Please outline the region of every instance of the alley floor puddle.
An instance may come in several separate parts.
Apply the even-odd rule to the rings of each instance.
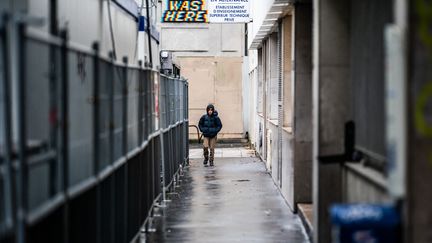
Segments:
[[[167,207],[160,210],[160,216],[153,218],[155,232],[146,234],[145,242],[278,242],[301,243],[309,241],[301,221],[298,215],[293,214],[274,184],[272,179],[266,171],[264,164],[256,157],[240,157],[234,158],[215,158],[215,167],[203,167],[201,158],[191,159],[190,166],[184,169],[184,174],[181,178],[180,186],[176,187],[176,193],[172,194]],[[239,149],[241,155],[243,150]]]

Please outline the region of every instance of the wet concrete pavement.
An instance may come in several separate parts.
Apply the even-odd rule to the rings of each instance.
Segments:
[[[278,191],[271,178],[266,171],[263,163],[258,158],[216,158],[214,167],[203,167],[201,158],[191,160],[190,167],[186,168],[181,179],[181,184],[174,192],[169,195],[172,201],[160,212],[161,216],[155,217],[154,224],[156,232],[147,234],[146,242],[287,242],[291,243],[308,242],[306,234],[299,217],[291,213],[289,208]]]

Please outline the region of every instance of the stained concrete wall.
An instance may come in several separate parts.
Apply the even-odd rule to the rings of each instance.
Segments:
[[[240,57],[244,55],[244,24],[195,24],[191,23],[187,24],[183,24],[163,23],[161,27],[162,29],[162,38],[161,49],[174,52],[174,57],[187,56],[233,56]]]
[[[296,203],[310,203],[312,200],[312,112],[312,3],[296,3],[294,11],[294,64],[295,62],[293,73],[294,78],[293,93],[294,99],[293,112],[294,116],[293,123],[293,132],[294,136],[293,143],[294,183],[294,199]]]
[[[218,136],[219,139],[228,138],[242,138],[245,134],[245,120],[248,116],[243,107],[244,101],[242,97],[248,98],[249,81],[244,83],[244,79],[248,79],[248,63],[244,61],[245,47],[244,24],[216,24],[194,23],[161,23],[161,50],[172,51],[175,62],[181,66],[181,75],[189,80],[189,119],[191,125],[197,125],[200,117],[205,113],[205,108],[209,103],[213,103],[218,111],[224,127]],[[189,132],[191,138],[196,138],[196,130],[191,128]],[[163,1],[161,11],[165,11],[167,1]]]
[[[275,184],[280,186],[281,184],[279,180],[279,169],[278,165],[279,157],[278,150],[280,149],[278,146],[278,127],[277,123],[269,122],[268,123],[268,128],[270,132],[271,130],[271,136],[268,136],[267,139],[268,140],[267,144],[269,144],[267,156],[267,163],[271,163],[271,174],[275,183]]]
[[[278,81],[279,74],[278,59],[279,52],[278,47],[278,32],[273,32],[268,40],[269,46],[268,52],[267,73],[268,77],[267,82],[267,91],[268,97],[267,95],[268,114],[270,120],[278,120],[278,92],[279,88]]]
[[[292,81],[293,73],[292,71],[293,67],[293,49],[294,44],[293,43],[293,15],[289,15],[282,19],[283,43],[283,108],[284,106],[283,115],[283,127],[292,127],[293,123],[293,89],[293,85]]]
[[[248,121],[249,127],[249,131],[248,129],[250,143],[252,147],[256,147],[257,135],[258,128],[256,122],[258,118],[258,114],[256,112],[258,105],[258,78],[259,72],[258,74],[257,51],[255,50],[251,50],[248,60],[249,60],[249,71],[248,69],[249,76],[247,81],[250,88],[249,93],[245,98],[249,99],[249,106],[244,106],[249,113]]]
[[[189,116],[190,124],[198,125],[198,121],[205,112],[206,106],[210,103],[214,104],[218,112],[223,124],[223,128],[218,136],[219,139],[228,138],[238,138],[243,136],[242,90],[243,62],[243,57],[178,57],[178,62],[182,69],[182,76],[188,77],[189,83]],[[196,138],[196,130],[190,130],[192,138]]]
[[[282,135],[282,179],[281,190],[282,194],[293,212],[296,208],[296,202],[294,198],[294,181],[295,175],[294,170],[293,159],[294,153],[292,149],[293,145],[293,137],[292,133],[287,131],[288,130],[283,130]]]

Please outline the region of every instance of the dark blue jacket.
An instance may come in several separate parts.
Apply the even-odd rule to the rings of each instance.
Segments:
[[[202,133],[203,133],[204,137],[208,137],[211,138],[215,137],[219,133],[222,128],[222,124],[217,112],[218,111],[214,111],[212,115],[210,116],[207,114],[203,115],[200,119],[199,124],[199,128]]]

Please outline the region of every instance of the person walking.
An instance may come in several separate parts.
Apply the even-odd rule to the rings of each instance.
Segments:
[[[202,133],[204,137],[203,148],[204,159],[203,164],[206,165],[210,161],[210,166],[214,166],[214,153],[217,140],[217,135],[222,128],[222,123],[215,108],[212,104],[209,104],[206,109],[206,113],[200,118],[199,123],[199,128]],[[210,149],[210,157],[209,154],[209,147]]]

